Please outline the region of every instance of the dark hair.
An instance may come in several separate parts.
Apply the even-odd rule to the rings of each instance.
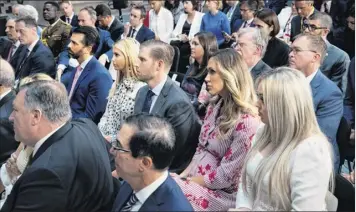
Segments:
[[[25,17],[18,18],[16,19],[16,23],[23,22],[24,22],[25,26],[28,27],[33,27],[37,28],[37,24],[36,20],[29,16],[23,16]]]
[[[279,32],[280,31],[280,27],[278,17],[274,11],[268,8],[263,8],[265,9],[260,10],[255,13],[255,17],[259,19],[265,23],[269,26],[273,26],[273,29],[270,34],[271,37],[275,37]]]
[[[95,9],[96,13],[97,16],[101,16],[105,17],[113,15],[112,14],[110,8],[105,4],[100,4],[98,5],[97,5]]]
[[[73,34],[76,33],[83,34],[84,36],[83,41],[82,39],[82,44],[87,47],[90,46],[92,46],[92,53],[97,51],[96,50],[97,46],[98,46],[100,41],[99,36],[98,30],[94,28],[89,26],[82,26],[78,27],[73,30]]]
[[[60,9],[60,7],[58,3],[56,2],[50,1],[48,1],[44,3],[44,5],[49,4],[56,8],[57,11],[61,10]]]
[[[348,16],[346,17],[351,17],[355,18],[355,4],[352,4],[352,5],[348,11]]]
[[[191,2],[193,6],[193,10],[196,10],[196,12],[199,8],[198,0],[183,0],[183,3],[187,1],[190,1]]]
[[[171,10],[179,7],[179,3],[180,5],[181,0],[174,0],[174,3],[172,4],[168,1],[170,0],[166,0],[164,4],[164,6],[166,9]]]
[[[264,1],[262,0],[243,0],[240,5],[245,4],[246,4],[247,7],[251,10],[255,12],[263,8],[264,8]]]
[[[137,114],[131,116],[126,119],[124,123],[133,127],[135,132],[134,133],[130,140],[129,145],[131,153],[134,158],[143,157],[151,157],[154,167],[158,170],[162,170],[167,169],[170,165],[174,157],[175,153],[175,136],[174,131],[170,123],[164,119],[159,117],[147,114]]]
[[[146,10],[144,6],[145,5],[135,5],[131,10],[133,9],[138,10],[142,11],[141,12],[141,19],[147,18],[146,17]]]
[[[205,77],[207,71],[206,69],[208,61],[213,54],[219,50],[219,49],[216,37],[213,33],[209,32],[199,32],[193,36],[197,38],[204,51],[203,60],[202,59],[202,64],[200,64],[200,70],[198,70],[199,65],[196,61],[195,63],[195,70],[191,73],[194,77],[198,78]],[[196,73],[196,71],[197,70],[200,72]]]

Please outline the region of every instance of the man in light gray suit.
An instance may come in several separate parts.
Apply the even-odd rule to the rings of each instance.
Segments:
[[[331,44],[327,40],[327,36],[331,29],[333,24],[332,19],[328,14],[319,12],[310,18],[308,26],[305,31],[313,35],[318,35],[322,37],[326,43],[327,47],[327,55],[322,63],[320,67],[321,72],[332,81],[344,92],[346,91],[347,79],[347,71],[350,63],[350,59],[346,52]]]
[[[171,123],[174,128],[176,136],[175,152],[175,156],[170,167],[170,171],[178,173],[182,172],[190,162],[195,152],[198,142],[201,125],[193,107],[184,91],[178,86],[168,77],[168,73],[172,64],[174,55],[174,49],[169,45],[161,41],[154,40],[150,40],[141,44],[139,56],[139,63],[138,78],[148,84],[148,85],[141,88],[138,92],[135,103],[134,112],[139,113],[144,112],[160,116],[165,118]]]

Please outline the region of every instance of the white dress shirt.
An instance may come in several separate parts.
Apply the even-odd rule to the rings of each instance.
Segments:
[[[17,43],[14,44],[14,47],[11,54],[11,57],[15,54],[17,50],[20,45],[20,41],[19,40],[15,42]]]
[[[66,124],[64,123],[61,125],[53,131],[48,134],[37,142],[34,147],[33,149],[32,156],[34,156],[38,150],[47,139],[56,132],[63,126]]]
[[[307,80],[309,84],[310,84],[313,79],[318,71],[320,69],[317,70],[310,75],[306,77]]]
[[[161,41],[168,43],[170,38],[173,31],[173,24],[174,22],[172,13],[170,11],[163,7],[162,6],[158,14],[157,15],[153,9],[152,8],[149,12],[149,27],[155,34],[155,35],[159,37]]]
[[[11,89],[7,91],[1,95],[0,96],[0,101],[8,94],[12,91]]]
[[[30,55],[30,54],[32,51],[34,47],[37,43],[39,40],[40,39],[36,39],[32,44],[27,47],[27,48],[29,51],[27,56]]]
[[[135,27],[133,27],[131,26],[129,31],[127,35],[125,37],[124,32],[121,36],[121,39],[126,39],[124,38],[130,37],[130,32],[131,34],[131,29],[135,29],[135,31],[133,35],[134,36],[131,36],[132,38],[136,38],[136,37],[138,33],[138,32],[143,25],[142,22],[141,24]]]
[[[139,210],[147,199],[151,196],[152,193],[156,191],[158,187],[162,185],[167,178],[168,176],[168,171],[165,171],[161,176],[152,183],[146,187],[137,192],[135,192],[135,194],[138,200],[135,205],[134,204],[131,210],[132,211],[139,211]]]
[[[69,23],[67,21],[68,17],[65,16],[66,21],[65,19],[65,21],[66,23],[71,24],[72,20],[74,16],[74,11],[71,16],[69,18]]]
[[[150,112],[151,112],[154,106],[156,101],[162,90],[167,80],[167,75],[164,80],[163,80],[157,85],[155,85],[157,86],[153,88],[152,91],[152,92],[156,95],[152,96],[152,103],[150,108]]]

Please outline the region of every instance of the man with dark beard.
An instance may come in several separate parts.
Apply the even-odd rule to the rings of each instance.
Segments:
[[[59,55],[59,54],[64,48],[67,41],[70,36],[71,29],[71,25],[66,23],[59,18],[59,10],[60,8],[58,3],[54,2],[46,2],[44,3],[43,12],[43,17],[50,25],[43,29],[41,36],[41,39],[43,43],[49,47],[53,54],[55,58]]]
[[[87,26],[81,26],[81,27],[74,29],[68,47],[68,51],[72,58],[76,59],[80,65],[76,69],[70,72],[69,81],[66,85],[66,88],[68,92],[73,119],[78,118],[89,118],[97,124],[105,111],[106,107],[108,94],[112,84],[112,78],[106,68],[92,55],[99,42],[99,36],[98,32],[95,28]]]

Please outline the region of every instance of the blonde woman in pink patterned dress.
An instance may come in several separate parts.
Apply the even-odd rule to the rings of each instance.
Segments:
[[[253,85],[253,81],[246,65],[240,56],[233,49],[226,49],[218,52],[209,59],[208,66],[208,73],[206,79],[207,90],[213,97],[206,114],[199,139],[199,143],[195,154],[190,164],[181,175],[176,175],[172,174],[188,199],[196,211],[226,211],[235,205],[236,195],[238,188],[238,184],[245,157],[250,148],[251,141],[260,123],[257,113],[255,91]]]

